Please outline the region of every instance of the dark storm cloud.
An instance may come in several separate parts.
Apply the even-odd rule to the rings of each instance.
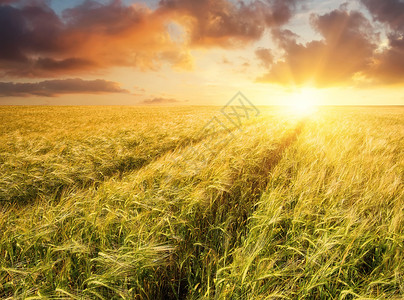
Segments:
[[[261,37],[267,27],[273,27],[280,26],[288,22],[292,15],[295,5],[295,1],[291,0],[280,0],[252,1],[247,4],[242,1],[235,2],[228,0],[161,0],[159,11],[166,13],[171,13],[189,29],[190,35],[190,41],[192,45],[215,46],[231,46],[238,42],[245,42],[257,40]]]
[[[95,94],[112,93],[127,93],[128,91],[121,89],[118,83],[104,80],[96,80],[88,81],[80,79],[65,79],[63,80],[51,80],[34,83],[22,83],[0,82],[0,97],[18,97],[39,96],[52,97],[64,94],[87,93]]]
[[[267,74],[258,79],[259,81],[272,82],[288,85],[299,85],[310,84],[323,87],[351,83],[353,77],[368,69],[372,61],[372,57],[376,47],[377,34],[375,34],[372,26],[362,13],[355,11],[349,12],[342,8],[323,15],[311,15],[311,21],[312,27],[324,37],[319,41],[313,41],[303,44],[297,42],[297,36],[292,32],[288,30],[273,30],[273,37],[285,52],[284,59],[273,64],[271,68]]]

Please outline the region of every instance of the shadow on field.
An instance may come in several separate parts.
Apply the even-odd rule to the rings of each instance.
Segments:
[[[233,175],[232,181],[233,183],[229,190],[217,192],[211,195],[211,205],[207,208],[201,208],[188,218],[182,227],[176,230],[185,232],[184,239],[177,247],[172,262],[156,276],[161,278],[160,285],[161,289],[151,296],[156,299],[188,299],[200,298],[201,294],[210,299],[215,297],[215,288],[221,285],[214,284],[216,275],[224,260],[227,266],[232,260],[231,250],[241,245],[243,239],[247,233],[247,224],[249,216],[253,213],[256,203],[264,192],[269,181],[269,175],[273,169],[281,160],[286,150],[296,141],[304,126],[306,120],[301,120],[293,131],[279,141],[276,147],[268,150],[259,162],[248,168],[244,168],[242,172]],[[205,287],[209,294],[202,292]]]

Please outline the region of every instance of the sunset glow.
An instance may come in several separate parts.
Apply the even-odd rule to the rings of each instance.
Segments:
[[[227,299],[232,300],[291,299],[404,299],[404,0],[10,0],[0,0],[0,299]]]
[[[320,101],[320,93],[318,90],[310,88],[304,88],[296,92],[291,95],[288,105],[290,110],[294,113],[301,115],[307,115],[315,112]]]
[[[176,105],[222,105],[237,92],[241,91],[257,105],[288,105],[289,101],[296,102],[295,107],[313,106],[303,91],[290,99],[291,90],[302,90],[310,83],[311,88],[320,90],[322,97],[313,99],[316,105],[400,105],[404,103],[404,20],[404,3],[399,0],[380,1],[376,0],[329,1],[309,0],[247,0],[243,1],[227,0],[112,0],[36,1],[9,0],[0,2],[0,37],[2,44],[0,51],[0,104],[43,104],[58,105],[73,104]]]

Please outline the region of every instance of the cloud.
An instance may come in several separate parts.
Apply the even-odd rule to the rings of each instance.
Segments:
[[[263,82],[278,83],[284,85],[314,85],[318,87],[345,85],[361,86],[366,85],[377,85],[404,84],[404,2],[397,0],[361,0],[368,9],[375,20],[384,24],[387,29],[388,47],[381,50],[379,48],[380,38],[374,27],[362,13],[357,11],[348,11],[346,5],[323,15],[311,15],[311,25],[324,39],[303,44],[297,42],[298,36],[289,30],[272,29],[273,38],[284,52],[284,57],[271,65],[267,63],[268,72],[256,80]],[[262,57],[257,53],[259,60],[263,63]]]
[[[228,58],[224,57],[222,57],[222,64],[228,65],[232,65],[232,63]]]
[[[260,77],[257,81],[277,83],[284,85],[304,85],[308,84],[321,87],[352,84],[355,78],[368,69],[372,62],[373,54],[377,47],[375,43],[378,38],[371,24],[360,11],[347,11],[343,7],[323,15],[311,15],[311,26],[324,37],[319,41],[313,41],[303,44],[297,42],[297,36],[289,30],[273,30],[273,36],[285,53],[283,59],[273,64],[267,73]]]
[[[40,77],[45,78],[93,72],[116,66],[128,66],[143,70],[157,70],[166,64],[178,69],[190,70],[193,66],[193,60],[190,51],[191,47],[208,46],[222,47],[235,46],[243,46],[245,42],[259,40],[266,28],[281,26],[291,18],[296,0],[255,0],[251,2],[224,0],[161,0],[156,9],[152,10],[142,3],[127,5],[120,0],[112,0],[106,3],[88,0],[77,6],[65,10],[59,15],[44,1],[4,1],[0,1],[0,77]],[[176,33],[170,25],[176,24],[185,34]]]
[[[170,104],[188,102],[186,101],[181,101],[171,98],[156,97],[151,99],[147,99],[143,101],[142,100],[142,104],[149,105],[161,105]]]
[[[375,20],[384,23],[388,24],[391,29],[395,31],[399,31],[404,32],[404,2],[397,0],[385,0],[381,1],[377,0],[360,0],[368,9],[371,13]]]
[[[75,78],[77,79],[50,80],[34,83],[24,83],[0,82],[0,97],[21,97],[38,96],[53,97],[65,94],[74,94],[78,93],[83,94],[87,93],[92,94],[119,93],[128,93],[128,91],[121,88],[118,83],[104,80],[94,80],[88,81]]]
[[[8,4],[18,1],[16,0],[0,0],[0,5],[3,4]]]
[[[134,86],[133,89],[138,92],[145,93],[146,92],[145,88],[143,88],[139,86]]]
[[[362,0],[362,1],[371,13],[374,19],[386,25],[388,29],[388,47],[374,56],[374,63],[368,73],[366,74],[368,78],[373,79],[376,83],[391,84],[403,83],[404,73],[404,2],[397,0],[385,0],[381,1],[369,0]]]
[[[184,52],[180,52],[172,50],[168,50],[166,51],[162,51],[158,56],[161,60],[169,62],[174,68],[185,70],[192,70],[194,63],[192,58],[189,52],[185,51]]]
[[[69,74],[86,73],[96,70],[116,66],[129,66],[144,70],[156,70],[166,63],[179,68],[184,67],[189,68],[191,59],[188,49],[183,45],[173,40],[167,29],[167,20],[141,3],[128,6],[117,0],[104,4],[89,0],[78,6],[64,11],[60,17],[44,2],[39,1],[31,2],[25,2],[15,5],[0,4],[0,39],[2,44],[0,48],[0,77],[51,77]],[[177,56],[166,54],[170,52],[176,52]]]
[[[187,29],[191,45],[202,46],[220,46],[227,47],[257,40],[261,38],[266,28],[280,26],[288,22],[292,15],[295,5],[295,0],[281,0],[251,1],[247,4],[243,1],[217,0],[161,0],[160,3],[159,11],[165,14],[169,14]]]
[[[43,52],[61,51],[62,47],[58,44],[60,28],[63,26],[57,15],[49,8],[42,4],[37,6],[33,5],[25,6],[21,8],[17,8],[8,5],[0,6],[0,37],[2,44],[0,51],[0,59],[12,61],[25,61],[28,59],[25,53],[30,52],[34,53]]]
[[[267,68],[268,68],[272,65],[274,58],[270,49],[264,48],[260,48],[256,49],[255,53],[257,57],[260,61],[263,66]]]
[[[87,71],[91,71],[97,68],[97,63],[91,60],[82,58],[69,58],[60,60],[46,57],[47,58],[43,58],[39,58],[30,60],[31,61],[24,60],[23,62],[19,62],[15,64],[11,64],[13,67],[7,70],[6,74],[11,77],[34,77],[49,76],[51,77],[65,74],[78,73],[84,73]]]

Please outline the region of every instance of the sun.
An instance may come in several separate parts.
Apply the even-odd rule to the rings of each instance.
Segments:
[[[288,106],[291,112],[295,114],[302,115],[306,115],[311,114],[317,111],[317,107],[319,99],[319,90],[312,88],[302,88],[292,94],[288,100]]]

